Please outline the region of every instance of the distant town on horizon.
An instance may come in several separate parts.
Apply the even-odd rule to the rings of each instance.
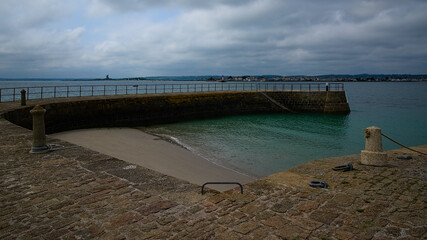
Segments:
[[[205,75],[183,76],[157,76],[113,78],[108,75],[103,78],[0,78],[0,81],[26,80],[31,81],[43,80],[50,81],[54,80],[73,81],[131,81],[129,80],[140,81],[146,80],[155,81],[207,81],[230,82],[234,81],[253,82],[263,82],[267,81],[280,82],[422,82],[427,81],[427,74],[354,74],[356,75],[348,74],[328,74],[326,75],[292,75],[288,76],[276,75],[241,75],[237,76],[229,75]]]
[[[223,75],[179,76],[161,76],[141,77],[119,78],[115,79],[109,77],[109,75],[102,79],[88,79],[91,80],[170,80],[195,81],[199,80],[204,81],[243,81],[252,82],[275,81],[298,82],[298,81],[321,82],[329,81],[330,82],[418,82],[427,81],[427,75],[425,74],[420,75],[404,74],[359,74],[355,75],[345,74],[331,74],[327,75],[317,75],[313,76],[307,75],[281,76],[283,75],[245,75],[237,76]]]

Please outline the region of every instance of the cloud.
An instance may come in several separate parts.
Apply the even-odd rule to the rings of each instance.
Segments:
[[[362,1],[308,1],[286,0],[214,1],[179,0],[175,1],[99,0],[86,1],[82,0],[72,2],[47,0],[20,2],[8,0],[0,4],[0,75],[30,74],[61,75],[61,69],[72,77],[84,77],[103,76],[107,71],[113,76],[220,74],[313,74],[340,73],[424,73],[427,60],[427,2],[412,0],[403,2],[394,0]]]
[[[173,8],[196,9],[205,9],[214,7],[220,5],[224,5],[234,7],[247,4],[255,0],[224,0],[210,1],[188,0],[177,0],[173,1],[165,0],[148,1],[138,0],[124,0],[120,1],[110,0],[91,0],[90,3],[91,10],[96,11],[96,9],[104,10],[108,9],[112,12],[118,12],[141,11],[146,10],[154,8]]]
[[[67,17],[71,14],[73,9],[72,5],[65,1],[45,0],[40,1],[28,0],[22,0],[18,1],[12,0],[2,0],[0,4],[0,29],[3,31],[15,32],[24,29],[39,28],[51,23]]]

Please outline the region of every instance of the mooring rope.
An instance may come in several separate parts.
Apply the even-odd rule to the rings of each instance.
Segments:
[[[57,144],[48,144],[49,151],[54,151],[63,150],[77,148],[80,146],[71,146],[67,147]]]
[[[421,152],[408,147],[394,140],[386,135],[382,133],[381,134],[381,135],[393,142],[409,150],[425,155],[427,155],[427,153]]]

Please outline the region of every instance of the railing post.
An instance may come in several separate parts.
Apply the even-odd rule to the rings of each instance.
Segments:
[[[92,84],[91,89],[91,94],[93,97],[94,89],[93,91],[94,87]]]
[[[15,88],[13,88],[13,101],[15,101]]]
[[[54,98],[56,98],[56,85],[54,88]]]
[[[81,98],[82,95],[81,86],[79,86],[79,95]]]
[[[66,93],[68,99],[69,95],[69,86],[67,86],[67,95]]]
[[[26,92],[23,88],[21,91],[21,106],[26,106]]]
[[[2,101],[2,92],[1,94],[2,90],[0,87],[0,104]]]
[[[41,99],[43,99],[43,87],[41,87]]]
[[[104,84],[103,88],[104,86],[104,97],[106,93],[105,89],[106,91],[105,87],[106,87]]]

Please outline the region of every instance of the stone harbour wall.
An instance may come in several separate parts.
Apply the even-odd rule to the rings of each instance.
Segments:
[[[186,93],[118,96],[105,96],[85,98],[78,98],[58,99],[45,101],[42,105],[46,110],[46,132],[51,133],[82,128],[103,127],[138,126],[175,122],[186,120],[243,114],[284,112],[284,110],[258,92],[216,92],[214,93]],[[345,92],[326,91],[312,92],[305,91],[291,92],[272,91],[266,93],[270,97],[286,107],[296,112],[341,113],[346,113],[350,111],[345,96]],[[31,129],[32,119],[29,111],[35,106],[29,105],[27,106],[12,110],[3,114],[6,119],[18,125]]]

